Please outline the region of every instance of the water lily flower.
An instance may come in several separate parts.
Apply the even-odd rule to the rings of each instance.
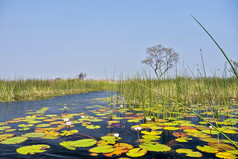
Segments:
[[[136,127],[134,129],[137,131],[139,131],[143,128],[140,127]]]
[[[69,120],[67,123],[66,121],[66,125],[69,126],[72,124]]]
[[[140,143],[141,144],[140,138],[139,135],[139,131],[143,128],[139,127],[138,127],[133,128],[137,131],[137,135]]]
[[[209,129],[212,130],[214,129],[212,125],[209,125]]]
[[[147,121],[151,121],[151,118],[147,117],[146,118]]]
[[[119,133],[115,133],[114,136],[116,138],[120,137],[119,136]]]
[[[65,125],[65,128],[68,127],[70,131],[70,125],[73,124],[69,121],[67,121]]]
[[[82,114],[81,118],[85,118],[84,114],[83,116]]]
[[[121,103],[120,107],[123,108],[123,105]]]
[[[68,122],[69,120],[69,118],[64,118],[63,120],[64,122]]]

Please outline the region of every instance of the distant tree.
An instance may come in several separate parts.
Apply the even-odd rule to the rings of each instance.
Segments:
[[[158,78],[159,78],[164,74],[170,69],[174,67],[179,58],[178,57],[179,55],[171,48],[166,48],[161,45],[155,45],[157,46],[148,47],[146,51],[146,52],[148,55],[145,60],[142,60],[142,63],[147,65],[151,67],[155,73],[157,77]]]
[[[87,74],[82,72],[77,76],[79,78],[77,79],[84,80],[82,79],[86,78]]]

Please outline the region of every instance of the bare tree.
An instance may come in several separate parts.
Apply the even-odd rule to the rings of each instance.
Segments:
[[[157,77],[158,78],[162,76],[164,74],[170,69],[174,67],[179,58],[178,57],[179,55],[171,48],[166,48],[161,45],[155,45],[157,46],[148,47],[146,51],[146,52],[148,55],[145,60],[142,60],[142,63],[150,66],[154,71]]]
[[[84,80],[82,79],[86,78],[87,74],[82,72],[77,76],[79,78],[77,79]]]

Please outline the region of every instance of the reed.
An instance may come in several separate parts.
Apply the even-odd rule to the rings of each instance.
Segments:
[[[100,80],[102,81],[90,80],[69,79],[63,80],[65,79],[55,80],[42,80],[32,79],[29,79],[25,80],[0,80],[0,89],[2,90],[0,93],[0,101],[3,102],[19,101],[28,100],[34,100],[52,97],[55,96],[60,96],[68,94],[74,94],[90,92],[96,91],[100,91],[109,90],[112,85],[114,85],[115,84],[109,81]]]

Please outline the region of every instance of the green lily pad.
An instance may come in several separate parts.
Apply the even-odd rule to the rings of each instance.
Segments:
[[[138,146],[141,148],[143,148],[147,150],[147,151],[162,152],[170,151],[172,149],[166,145],[161,144],[157,143],[142,143],[142,144]]]
[[[145,131],[141,131],[142,134],[151,135],[156,135],[154,136],[162,134],[162,131],[150,131],[152,132]]]
[[[211,146],[204,145],[203,147],[201,146],[197,146],[196,148],[201,151],[203,152],[210,153],[216,153],[220,150],[219,149],[211,147]]]
[[[26,128],[27,126],[27,128],[30,127],[35,126],[32,124],[21,124],[17,126],[20,127]]]
[[[12,132],[17,130],[15,129],[9,129],[5,130],[5,132]]]
[[[67,131],[69,130],[63,130],[65,131],[61,131],[63,132],[59,134],[62,136],[67,136],[72,135],[79,132],[77,131],[79,130],[73,130]]]
[[[38,133],[34,132],[36,133],[32,132],[34,133],[27,133],[21,136],[32,138],[42,137],[43,136],[47,134],[43,133]]]
[[[58,139],[59,137],[60,136],[47,135],[43,136],[40,138],[47,139]]]
[[[140,122],[140,119],[129,119],[131,120],[127,120],[127,122]]]
[[[17,144],[25,141],[29,138],[25,137],[11,137],[13,138],[9,138],[5,140],[0,142],[2,144]]]
[[[87,125],[86,128],[89,129],[100,129],[102,127],[98,125]]]
[[[147,152],[147,150],[142,148],[132,148],[134,149],[130,149],[126,154],[127,156],[132,157],[139,157],[144,156]]]
[[[34,127],[37,127],[41,128],[44,127],[50,127],[52,125],[48,124],[39,124]]]
[[[238,150],[236,149],[234,150],[228,150],[226,151],[235,155],[238,155]]]
[[[0,141],[3,141],[16,135],[14,134],[1,134],[0,137]]]
[[[82,140],[77,140],[70,143],[70,146],[75,147],[89,147],[94,145],[98,142],[96,140],[92,139],[80,139]]]
[[[96,153],[110,153],[114,151],[115,151],[116,148],[114,146],[110,145],[106,145],[104,146],[99,146],[89,149],[89,152]]]
[[[217,154],[216,152],[216,157],[226,159],[236,159],[237,158],[236,155],[233,154],[228,152],[218,152]]]
[[[60,145],[70,150],[76,150],[76,148],[70,145],[72,141],[63,141],[65,142],[61,142]]]
[[[190,149],[177,149],[176,152],[179,153],[184,153],[187,155],[185,156],[192,157],[202,157],[203,155],[199,152],[194,151]]]
[[[157,140],[161,138],[160,136],[150,135],[143,135],[142,138],[150,140]]]
[[[20,154],[27,155],[28,153],[32,155],[36,153],[41,153],[47,151],[46,149],[51,147],[48,145],[39,145],[41,144],[38,145],[24,146],[17,149],[16,151]]]
[[[188,140],[192,140],[192,138],[183,137],[175,139],[175,141],[180,142],[188,142]]]
[[[26,128],[17,129],[20,131],[25,131],[31,129],[28,127],[24,127]]]
[[[172,130],[170,131],[175,130],[179,130],[179,128],[177,127],[164,127],[164,130]]]
[[[9,126],[2,126],[4,127],[0,127],[0,130],[4,130],[12,128]]]
[[[117,138],[113,136],[102,136],[101,139],[108,141],[116,141],[121,139],[122,138],[118,137]]]
[[[217,135],[215,134],[219,134],[219,132],[215,130],[209,131],[211,130],[202,130],[203,133]]]

